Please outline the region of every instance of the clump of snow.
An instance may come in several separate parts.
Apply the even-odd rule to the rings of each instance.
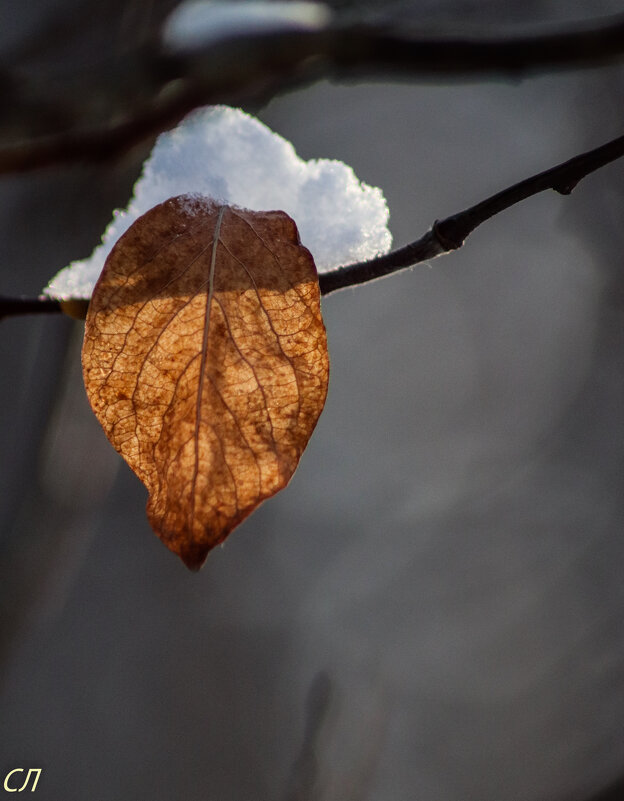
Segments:
[[[330,9],[321,3],[309,2],[212,2],[208,0],[189,0],[176,8],[168,18],[163,31],[163,40],[166,46],[175,50],[188,50],[213,43],[219,39],[240,35],[258,33],[266,31],[319,29],[324,27],[330,22],[331,14]]]
[[[190,193],[203,194],[221,202],[258,211],[283,210],[295,220],[303,244],[311,251],[319,271],[328,271],[338,266],[368,259],[390,249],[392,238],[387,226],[389,213],[382,191],[360,182],[351,167],[339,161],[325,159],[305,161],[298,157],[292,144],[243,111],[227,107],[209,107],[194,112],[175,129],[159,137],[138,181],[127,209],[116,211],[98,246],[89,258],[73,262],[54,277],[43,291],[49,296],[59,298],[89,298],[108,254],[117,240],[137,218],[156,205],[173,196]]]

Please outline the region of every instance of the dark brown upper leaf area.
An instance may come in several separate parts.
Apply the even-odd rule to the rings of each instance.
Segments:
[[[148,517],[158,536],[192,568],[199,568],[209,552],[262,501],[288,484],[325,403],[328,379],[328,357],[316,270],[310,253],[300,244],[295,223],[283,212],[252,212],[218,204],[206,198],[186,195],[167,200],[138,219],[120,239],[109,256],[90,302],[83,351],[83,376],[91,404],[108,437],[149,490]]]

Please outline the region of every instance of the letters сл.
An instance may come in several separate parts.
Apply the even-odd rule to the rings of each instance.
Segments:
[[[36,777],[33,782],[31,792],[34,792],[42,770],[41,768],[29,768],[24,783],[21,787],[13,787],[9,786],[9,778],[15,773],[23,773],[26,771],[21,768],[17,768],[10,771],[6,776],[4,782],[4,790],[8,792],[21,792],[25,790],[29,782],[31,773],[36,774]]]

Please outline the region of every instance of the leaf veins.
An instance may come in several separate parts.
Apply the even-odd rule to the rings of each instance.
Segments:
[[[230,531],[266,499],[288,484],[324,406],[328,381],[328,357],[316,269],[310,253],[300,244],[295,223],[283,212],[252,212],[218,204],[207,198],[184,194],[156,206],[136,221],[120,239],[109,256],[94,291],[87,316],[82,361],[88,398],[109,439],[149,490],[147,513],[152,527],[164,543],[192,569],[201,567],[210,549],[224,540]]]

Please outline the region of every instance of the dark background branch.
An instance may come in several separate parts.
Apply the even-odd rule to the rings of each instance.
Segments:
[[[229,38],[185,54],[169,53],[151,45],[129,54],[118,63],[91,72],[86,76],[68,76],[60,86],[30,87],[37,99],[45,96],[45,116],[37,111],[42,101],[21,100],[28,114],[17,128],[27,131],[29,120],[47,118],[50,107],[66,111],[58,116],[66,123],[76,105],[75,98],[89,99],[82,106],[107,110],[103,120],[79,112],[73,124],[46,136],[37,127],[37,136],[31,139],[26,132],[19,141],[0,148],[0,174],[27,171],[61,163],[80,161],[99,161],[118,156],[176,123],[197,106],[220,103],[239,105],[262,103],[284,91],[304,86],[321,78],[352,81],[402,77],[426,79],[514,79],[538,72],[596,66],[619,61],[624,57],[624,16],[619,15],[591,25],[577,26],[561,32],[530,35],[434,36],[407,29],[399,32],[387,26],[336,25],[320,31],[272,32]],[[8,71],[2,81],[9,87],[16,82]]]

